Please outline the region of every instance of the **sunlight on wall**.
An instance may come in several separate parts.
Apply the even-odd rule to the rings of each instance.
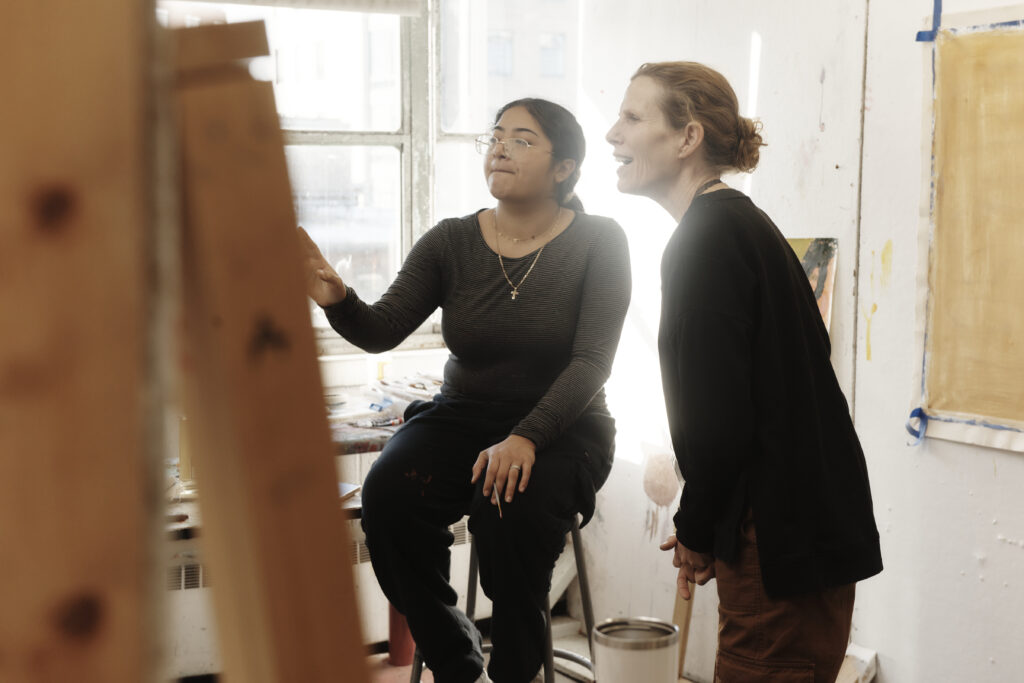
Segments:
[[[751,31],[749,76],[748,81],[748,98],[744,114],[748,119],[756,116],[761,61],[762,41],[761,36],[757,31]],[[752,188],[752,174],[746,174],[743,183],[743,192],[749,196]]]
[[[620,193],[617,188],[617,164],[612,155],[612,147],[603,139],[614,121],[582,90],[578,96],[577,116],[585,132],[588,153],[577,189],[588,213],[612,217],[621,225],[628,236],[632,266],[632,298],[611,377],[606,386],[610,408],[617,422],[618,433],[616,458],[639,464],[644,460],[644,453],[671,449],[661,384],[657,339],[660,310],[660,263],[664,247],[676,224],[666,211],[650,199]],[[625,91],[627,82],[607,86]]]

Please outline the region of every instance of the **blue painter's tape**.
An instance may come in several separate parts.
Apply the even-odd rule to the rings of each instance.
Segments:
[[[916,446],[920,444],[925,437],[927,427],[928,417],[922,408],[918,407],[911,411],[906,424],[906,428],[909,434],[916,439],[911,445]],[[911,423],[915,418],[918,422],[918,426],[916,429]]]
[[[941,23],[942,0],[934,0],[934,4],[932,18],[932,29],[927,31],[920,31],[916,33],[916,42],[934,42]]]

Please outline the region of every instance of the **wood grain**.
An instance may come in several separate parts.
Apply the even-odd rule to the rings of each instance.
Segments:
[[[150,679],[153,656],[148,533],[158,514],[146,497],[153,455],[148,446],[143,399],[147,370],[149,195],[149,86],[151,3],[133,0],[48,1],[0,4],[0,65],[4,104],[0,108],[0,536],[0,680],[7,682],[135,683]]]
[[[675,596],[675,601],[673,613],[673,622],[679,627],[679,666],[678,670],[680,679],[683,679],[687,645],[693,606],[693,602],[696,598],[695,593],[696,586],[692,582],[689,586],[691,594],[691,600],[685,600],[680,597],[677,589]]]
[[[336,474],[304,283],[288,176],[271,86],[240,75],[230,80],[182,80],[178,90],[185,197],[184,261],[188,370],[185,387],[205,538],[226,681],[247,683],[341,681],[367,681],[343,512],[339,507]],[[217,40],[217,31],[205,31],[210,40]]]

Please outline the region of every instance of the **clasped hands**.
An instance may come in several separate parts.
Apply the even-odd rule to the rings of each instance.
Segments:
[[[498,505],[500,513],[500,499],[504,497],[504,502],[511,503],[516,492],[524,492],[527,487],[535,460],[535,445],[530,439],[514,434],[481,452],[472,469],[471,483],[476,483],[484,474],[483,495],[491,497],[492,504]]]
[[[674,551],[673,560],[673,566],[679,569],[677,580],[679,595],[685,600],[690,600],[693,593],[690,584],[703,585],[715,576],[715,563],[712,554],[695,552],[684,546],[673,533],[665,542],[660,545],[660,549],[664,551]]]

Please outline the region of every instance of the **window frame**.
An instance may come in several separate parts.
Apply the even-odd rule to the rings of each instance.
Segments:
[[[432,84],[431,99],[434,130],[434,139],[438,142],[454,142],[475,143],[475,139],[486,131],[467,132],[445,131],[442,125],[442,94],[439,86],[440,80],[442,40],[441,27],[441,0],[428,0],[428,11],[430,19],[432,46],[431,48],[432,76],[437,80]]]
[[[399,237],[399,252],[403,263],[416,240],[433,226],[434,159],[435,143],[440,133],[439,53],[440,25],[439,0],[389,0],[389,6],[376,7],[364,0],[191,0],[197,3],[222,4],[245,4],[297,9],[318,9],[366,13],[377,11],[398,14],[400,54],[400,127],[393,131],[363,130],[281,129],[285,146],[393,147],[399,152],[401,188]],[[345,340],[331,328],[313,326],[318,356],[347,356],[366,355],[365,351]],[[393,350],[441,348],[444,344],[435,315]],[[458,139],[470,139],[474,136],[457,135]],[[421,54],[427,59],[416,59]]]
[[[399,129],[393,132],[369,131],[331,131],[283,130],[285,145],[388,146],[398,149],[400,158],[401,195],[400,220],[400,251],[403,262],[416,240],[433,226],[433,200],[434,178],[433,158],[436,132],[437,90],[435,37],[439,15],[436,0],[427,0],[425,9],[419,16],[400,16],[400,59],[401,121]],[[330,327],[315,327],[318,356],[345,356],[366,353],[342,338]],[[402,350],[444,347],[439,323],[430,319],[394,350]],[[427,59],[415,59],[414,55],[427,55]]]

